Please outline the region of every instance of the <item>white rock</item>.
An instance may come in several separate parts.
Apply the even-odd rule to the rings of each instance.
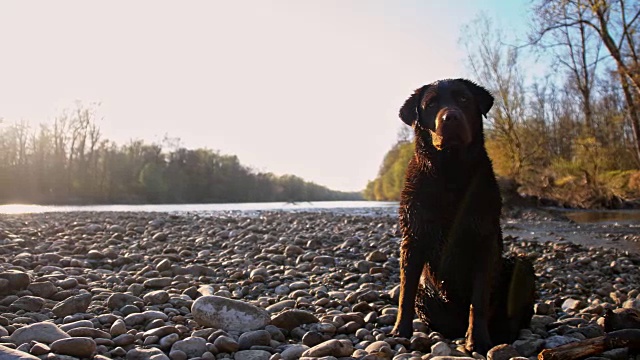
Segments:
[[[212,327],[229,331],[242,331],[242,332],[260,329],[269,324],[271,319],[267,311],[250,304],[241,301],[215,296],[202,296],[193,303],[191,310],[194,320],[203,326]]]

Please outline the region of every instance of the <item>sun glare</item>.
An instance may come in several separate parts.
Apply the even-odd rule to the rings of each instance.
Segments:
[[[0,205],[0,214],[15,214],[36,213],[40,213],[45,212],[48,207],[46,206],[36,205],[14,204],[8,204],[6,205]]]

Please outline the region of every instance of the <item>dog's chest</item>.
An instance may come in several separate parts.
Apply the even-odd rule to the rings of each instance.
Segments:
[[[473,201],[474,197],[470,192],[474,190],[470,188],[463,188],[452,186],[447,187],[444,183],[440,188],[442,189],[434,194],[435,196],[431,200],[439,211],[439,219],[442,224],[452,224],[459,221],[464,218],[468,219],[474,216],[476,206],[477,204]],[[458,224],[463,226],[466,224]]]

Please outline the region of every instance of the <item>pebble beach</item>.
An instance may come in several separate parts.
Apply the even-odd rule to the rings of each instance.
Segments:
[[[241,360],[346,359],[448,359],[452,357],[484,359],[484,355],[464,352],[462,339],[447,339],[416,319],[412,338],[387,337],[397,314],[400,233],[395,212],[388,210],[365,214],[346,211],[224,213],[84,212],[2,215],[0,219],[0,359],[233,359]],[[574,238],[584,238],[584,242],[568,240],[561,236],[536,238],[517,231],[524,222],[571,224],[567,221],[538,211],[521,211],[502,220],[505,225],[505,252],[531,258],[537,274],[537,300],[530,328],[521,330],[518,341],[493,348],[487,356],[492,359],[535,358],[541,350],[604,335],[603,315],[607,309],[640,308],[640,256],[625,238],[608,247],[604,241],[593,241],[593,234],[586,230],[574,232]],[[624,347],[600,355],[610,359],[636,358]]]

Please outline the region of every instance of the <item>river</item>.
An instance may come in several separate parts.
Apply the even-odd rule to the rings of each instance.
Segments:
[[[197,213],[231,212],[282,211],[330,211],[360,213],[397,213],[398,202],[362,201],[319,201],[317,202],[274,202],[252,203],[227,203],[205,204],[154,204],[132,205],[97,205],[75,206],[51,206],[18,204],[0,205],[0,214],[42,213],[53,212],[142,212]]]
[[[245,212],[268,211],[332,211],[356,213],[370,213],[374,214],[383,213],[393,214],[397,212],[398,202],[366,201],[320,201],[316,202],[273,202],[251,203],[225,203],[203,204],[164,204],[116,205],[88,205],[76,206],[13,204],[0,205],[0,214],[42,213],[55,212],[158,212],[181,213]],[[568,210],[551,208],[547,209],[557,214],[562,214],[576,223],[640,223],[640,210]]]

